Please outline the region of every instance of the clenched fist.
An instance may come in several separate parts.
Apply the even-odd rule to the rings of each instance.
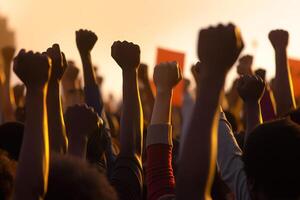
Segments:
[[[84,104],[85,105],[77,105],[70,107],[66,110],[65,117],[64,116],[67,131],[69,135],[69,137],[73,137],[86,138],[86,139],[93,133],[101,126],[103,122],[102,121],[94,110],[90,107]]]
[[[246,56],[242,56],[239,60],[239,63],[237,67],[237,73],[240,75],[252,75],[252,69],[251,69],[253,61],[253,56],[249,55],[244,55]]]
[[[50,75],[51,65],[51,60],[47,55],[38,53],[33,53],[32,51],[26,52],[25,50],[21,50],[15,58],[14,61],[13,69],[16,74],[22,81],[25,85],[26,85],[27,89],[39,88],[43,88],[47,83],[49,79]]]
[[[47,53],[48,57],[50,57],[52,61],[52,67],[50,81],[60,81],[67,67],[67,62],[64,53],[60,51],[60,48],[58,44],[54,44],[52,47],[47,49]]]
[[[237,88],[239,95],[243,100],[243,101],[247,103],[250,102],[258,102],[261,98],[264,92],[265,87],[265,83],[259,76],[255,75],[247,75],[243,76],[239,79]]]
[[[77,31],[76,32],[76,41],[77,47],[80,53],[81,54],[85,54],[90,53],[98,39],[97,35],[94,32],[86,30],[81,29]]]
[[[153,79],[157,89],[157,92],[163,92],[172,90],[173,86],[174,88],[182,78],[181,71],[179,67],[178,66],[177,62],[163,62],[165,63],[161,63],[155,67],[154,72]]]
[[[287,31],[283,30],[274,30],[269,33],[269,39],[272,45],[275,50],[284,50],[286,49],[288,45],[289,33]]]
[[[199,62],[196,63],[196,64],[191,67],[191,71],[194,78],[197,86],[199,86],[200,82],[201,69],[203,69],[203,63]]]
[[[205,66],[205,73],[210,72],[216,75],[226,73],[230,69],[237,59],[244,46],[242,38],[238,29],[234,25],[230,24],[225,26],[220,24],[216,27],[210,27],[206,29],[202,29],[199,34],[198,47],[198,56],[200,60]]]
[[[113,58],[122,69],[124,71],[131,70],[135,70],[139,67],[140,61],[140,47],[137,45],[133,43],[125,41],[121,42],[122,41],[115,41],[111,47],[111,55]]]

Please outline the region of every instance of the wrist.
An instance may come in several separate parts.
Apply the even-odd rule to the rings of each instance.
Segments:
[[[137,76],[137,68],[134,68],[124,67],[122,71],[123,76],[134,76],[132,75]]]

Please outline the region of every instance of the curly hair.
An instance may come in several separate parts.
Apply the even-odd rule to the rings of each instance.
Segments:
[[[50,162],[50,169],[48,183],[48,189],[45,200],[66,200],[64,199],[73,200],[117,200],[117,195],[113,188],[109,183],[105,175],[100,173],[94,168],[86,162],[82,160],[75,157],[62,155],[52,155]]]

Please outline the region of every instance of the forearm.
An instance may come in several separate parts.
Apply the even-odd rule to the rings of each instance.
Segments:
[[[28,89],[26,97],[26,121],[25,126],[22,146],[21,150],[20,157],[18,164],[15,186],[14,199],[16,200],[20,199],[25,200],[43,199],[44,196],[47,190],[48,175],[49,169],[49,149],[48,126],[47,121],[46,98],[46,89],[38,89],[34,90]]]
[[[138,87],[137,82],[137,74],[136,70],[129,70],[123,72],[123,108],[121,116],[120,138],[121,146],[121,150],[120,154],[128,156],[136,156],[140,157],[142,153],[142,134],[143,120],[141,103],[139,95]]]
[[[280,116],[284,116],[282,115],[286,114],[293,109],[295,109],[296,106],[294,98],[292,82],[290,72],[289,65],[288,67],[287,53],[286,49],[281,49],[283,50],[275,50],[276,64],[275,86],[276,87],[274,92],[276,100],[277,114]]]
[[[87,86],[92,86],[97,85],[95,76],[92,64],[91,55],[90,53],[81,53],[80,55],[83,67],[84,85]]]
[[[63,153],[67,152],[68,143],[63,116],[62,105],[61,101],[59,83],[57,82],[55,83],[49,83],[47,97],[47,101],[48,121],[49,139],[51,150],[56,152]]]
[[[180,166],[177,181],[178,188],[181,188],[177,192],[178,199],[198,199],[202,198],[206,199],[210,199],[210,187],[211,187],[214,175],[216,155],[217,139],[217,130],[218,112],[217,112],[220,100],[220,96],[224,83],[224,77],[220,76],[220,78],[217,77],[212,80],[212,79],[208,77],[201,80],[201,83],[206,83],[200,85],[196,103],[189,131],[184,141],[182,153],[180,159]],[[192,154],[194,159],[189,159]],[[200,191],[199,188],[203,188]]]
[[[248,137],[251,131],[258,125],[262,123],[262,118],[260,106],[259,102],[247,102],[245,103],[246,119],[246,129],[245,144],[246,142]]]
[[[173,92],[172,90],[168,90],[170,91],[158,92],[157,91],[157,95],[154,104],[153,112],[152,113],[151,124],[170,124],[171,120],[171,103]]]

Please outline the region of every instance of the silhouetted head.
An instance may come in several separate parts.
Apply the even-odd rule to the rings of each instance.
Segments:
[[[253,196],[253,199],[283,199],[287,200],[292,199],[296,199],[300,197],[300,129],[298,125],[290,120],[285,119],[275,121],[263,124],[254,129],[250,135],[245,146],[243,158],[245,165],[245,170],[248,180],[248,185]]]
[[[52,155],[50,162],[50,169],[48,183],[48,190],[46,195],[45,200],[107,200],[117,200],[117,195],[113,188],[109,183],[105,175],[98,172],[95,168],[91,167],[88,163],[80,159],[73,157],[69,156],[57,155]]]
[[[22,123],[16,122],[7,122],[9,123],[5,123],[0,126],[0,149],[7,151],[10,157],[15,160],[18,160],[20,151],[21,149],[22,142],[24,129],[24,125]]]
[[[10,159],[6,152],[2,151],[0,151],[0,199],[3,200],[7,200],[11,199],[13,191],[14,186],[14,182],[16,169],[16,162]]]

